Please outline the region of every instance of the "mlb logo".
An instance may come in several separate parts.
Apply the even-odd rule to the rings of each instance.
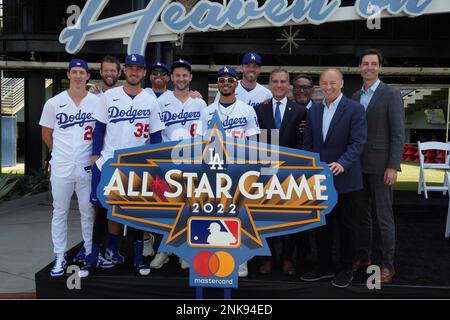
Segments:
[[[193,217],[188,220],[188,244],[190,247],[215,248],[238,248],[241,244],[241,223],[240,219],[234,218],[222,218],[200,217]]]

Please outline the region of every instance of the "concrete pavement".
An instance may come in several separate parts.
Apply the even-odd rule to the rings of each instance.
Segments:
[[[2,297],[2,293],[18,293],[35,292],[35,285],[34,274],[45,266],[54,259],[50,230],[51,226],[52,207],[50,202],[48,193],[44,193],[17,200],[7,202],[0,205],[0,297]],[[68,223],[68,249],[81,241],[80,218],[76,200],[72,202]]]

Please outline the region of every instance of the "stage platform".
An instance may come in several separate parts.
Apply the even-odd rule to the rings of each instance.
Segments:
[[[354,280],[348,288],[340,289],[332,287],[329,280],[312,283],[307,283],[300,280],[300,275],[311,268],[311,262],[301,261],[296,264],[298,276],[289,276],[282,274],[279,268],[269,276],[258,275],[259,258],[254,258],[249,264],[250,268],[249,277],[239,279],[239,288],[232,290],[232,299],[433,299],[450,299],[450,240],[444,237],[448,198],[434,193],[428,201],[412,192],[396,192],[395,215],[397,230],[396,270],[398,274],[394,283],[382,286],[381,290],[369,290],[366,285],[367,273],[356,272]],[[81,290],[68,290],[66,283],[68,276],[55,279],[49,276],[52,263],[36,273],[36,296],[40,299],[195,299],[195,289],[188,286],[188,271],[181,269],[177,257],[172,254],[170,262],[160,269],[153,270],[149,277],[139,278],[130,273],[130,265],[118,266],[109,270],[100,270],[92,277],[81,281]],[[204,299],[223,299],[223,289],[204,289]],[[129,245],[128,241],[123,241],[121,249],[129,260]],[[79,248],[80,244],[69,251],[70,258]],[[374,263],[378,262],[379,253],[374,251]]]

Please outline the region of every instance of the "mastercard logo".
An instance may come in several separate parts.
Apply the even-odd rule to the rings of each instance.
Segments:
[[[233,257],[229,253],[221,251],[217,252],[207,251],[202,251],[194,257],[193,263],[193,267],[196,273],[201,276],[206,277],[215,276],[221,278],[231,275],[235,267],[235,262]]]

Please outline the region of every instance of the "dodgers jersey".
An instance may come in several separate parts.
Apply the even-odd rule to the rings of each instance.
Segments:
[[[50,161],[52,169],[52,175],[63,178],[70,176],[76,167],[86,167],[91,164],[92,144],[92,136],[95,126],[95,121],[93,118],[94,111],[101,108],[101,102],[94,94],[88,93],[77,107],[66,90],[49,100],[45,103],[39,124],[44,127],[53,129],[52,136],[53,140],[52,157]]]
[[[123,86],[111,89],[104,93],[103,99],[101,107],[95,110],[93,117],[99,121],[106,124],[106,132],[100,158],[96,161],[97,167],[101,170],[102,165],[109,159],[112,158],[115,150],[136,147],[144,145],[150,140],[150,134],[163,130],[165,128],[159,117],[160,109],[156,99],[143,90],[133,99],[129,95],[125,93]]]
[[[162,138],[163,142],[170,141],[187,139],[195,136],[197,127],[201,112],[207,106],[203,99],[198,99],[188,98],[184,103],[181,101],[170,91],[163,94],[158,99],[161,111],[161,120],[166,126],[162,133]]]
[[[209,127],[212,118],[215,112],[217,112],[222,124],[224,130],[227,137],[240,138],[249,137],[260,133],[260,130],[256,113],[252,107],[237,99],[234,104],[226,108],[218,103],[214,103],[202,110],[200,120],[197,129],[197,134],[204,136]]]
[[[259,104],[269,99],[272,99],[272,93],[265,87],[258,83],[254,89],[247,91],[241,84],[240,80],[235,92],[236,98],[253,107],[255,107]],[[217,92],[214,102],[218,102],[220,97],[220,92]]]

